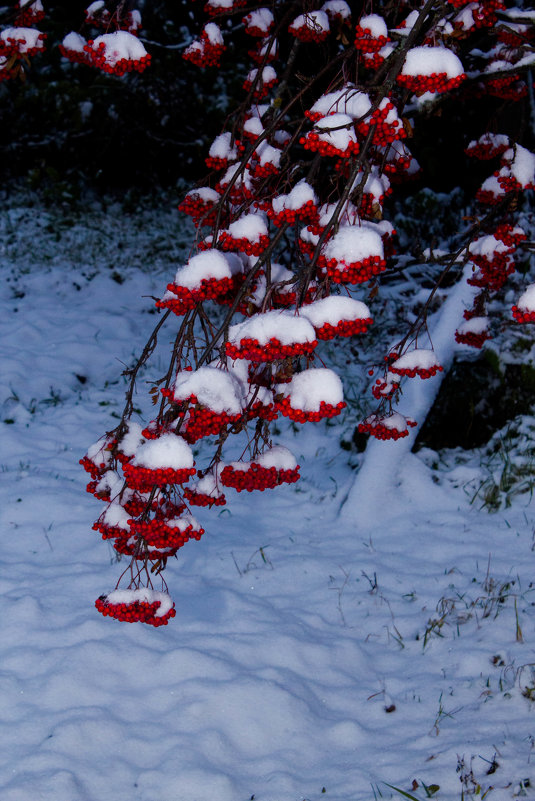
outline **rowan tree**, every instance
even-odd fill
[[[443,370],[427,326],[428,312],[445,286],[467,286],[465,305],[456,326],[455,341],[480,349],[491,335],[488,305],[515,271],[515,253],[531,247],[516,218],[520,194],[535,187],[535,158],[527,146],[535,12],[494,0],[426,0],[422,2],[380,2],[351,9],[344,0],[251,3],[244,0],[208,0],[197,37],[182,51],[185,61],[215,74],[228,54],[249,54],[242,95],[206,153],[207,174],[180,202],[179,209],[194,221],[196,232],[190,255],[156,301],[160,319],[135,365],[126,370],[129,386],[121,422],[90,448],[81,462],[92,477],[87,489],[105,505],[93,527],[130,561],[115,589],[96,600],[99,612],[123,620],[163,625],[176,613],[161,574],[171,556],[204,533],[191,509],[222,507],[233,492],[269,490],[299,480],[299,467],[289,449],[273,443],[272,426],[280,415],[301,424],[338,416],[345,405],[341,379],[322,362],[322,343],[337,338],[366,337],[385,284],[415,261],[433,266],[431,286],[393,345],[386,342],[383,363],[373,367],[369,411],[358,430],[378,439],[405,439],[416,422],[395,409],[404,383],[429,379]],[[484,165],[488,172],[475,194],[475,214],[468,220],[459,219],[455,250],[440,253],[399,251],[393,224],[384,215],[388,196],[408,197],[422,169],[411,151],[411,141],[430,119],[453,119],[455,127],[474,104],[482,113],[470,116],[470,127],[479,126],[476,135],[460,130],[467,157]],[[99,35],[68,32],[59,48],[66,59],[118,76],[150,68],[151,58],[143,43],[141,16],[123,2],[113,9],[99,0],[87,9],[85,24]],[[20,7],[15,27],[0,32],[3,78],[15,78],[45,43],[35,26],[41,12],[38,0]],[[136,382],[151,357],[164,326],[174,334],[166,373],[152,377],[153,418],[141,424],[132,420]],[[535,284],[521,293],[512,309],[511,324],[535,323]],[[240,443],[241,457],[229,461],[226,455],[230,443]]]

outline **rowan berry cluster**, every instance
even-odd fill
[[[328,260],[320,257],[319,262],[333,282],[339,284],[356,284],[366,282],[386,269],[386,261],[379,256],[371,256],[360,261],[349,263],[332,258]]]
[[[299,480],[299,466],[291,470],[278,469],[274,467],[267,468],[254,462],[241,469],[241,464],[238,470],[234,465],[226,465],[221,472],[221,481],[224,486],[233,488],[238,492],[244,491],[251,492],[256,490],[261,491],[268,489],[272,489],[283,483],[294,483]]]
[[[237,345],[227,342],[225,345],[225,353],[232,359],[247,359],[254,362],[273,362],[279,360],[311,354],[317,345],[317,340],[306,342],[297,342],[290,344],[284,344],[277,339],[273,337],[266,342],[261,344],[258,339],[252,338],[242,338]]]
[[[140,601],[136,601],[129,603],[113,603],[108,600],[108,596],[104,595],[96,599],[95,606],[100,613],[104,616],[108,616],[124,622],[143,622],[156,627],[167,625],[170,619],[176,616],[176,612],[174,606],[161,616],[157,616],[161,604],[158,601],[151,603]]]
[[[296,422],[302,423],[309,422],[318,422],[323,419],[329,419],[340,414],[342,410],[346,407],[346,403],[342,401],[334,405],[321,400],[318,410],[311,411],[295,408],[292,404],[291,398],[285,397],[276,402],[276,406],[282,415]]]

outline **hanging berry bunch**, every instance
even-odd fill
[[[242,36],[250,59],[241,76],[244,98],[207,151],[208,177],[185,195],[178,208],[195,221],[196,244],[156,302],[161,318],[137,363],[126,371],[130,381],[124,412],[117,427],[92,446],[81,462],[92,478],[87,488],[105,507],[93,527],[131,562],[122,575],[128,586],[99,597],[96,607],[103,615],[160,626],[175,614],[161,574],[169,558],[205,534],[191,508],[219,509],[241,492],[265,491],[299,480],[299,465],[288,449],[273,441],[273,422],[282,416],[302,425],[339,416],[346,406],[340,377],[322,363],[323,342],[364,335],[382,311],[370,309],[385,277],[402,272],[406,257],[395,255],[394,227],[385,217],[393,187],[414,179],[422,172],[407,143],[413,127],[404,116],[406,103],[413,110],[446,92],[488,91],[489,81],[479,80],[485,45],[492,64],[496,40],[487,34],[502,5],[497,0],[412,3],[401,8],[379,3],[382,14],[364,15],[352,29],[350,8],[343,0],[256,4],[234,0],[209,0],[204,7],[209,19],[182,53],[186,62],[213,71],[231,50],[228,38]],[[508,136],[482,131],[480,138],[465,144],[467,154],[480,159],[498,161],[477,195],[481,211],[476,223],[459,230],[457,252],[446,255],[439,279],[398,343],[389,349],[380,370],[373,369],[372,396],[378,405],[359,426],[359,431],[386,441],[408,437],[416,422],[394,409],[404,381],[432,381],[444,371],[427,333],[427,311],[444,277],[466,271],[475,300],[458,325],[456,342],[480,348],[490,335],[486,304],[513,273],[515,252],[525,245],[525,235],[513,219],[512,200],[535,184],[535,157]],[[142,425],[132,422],[134,388],[140,369],[147,364],[164,324],[172,328],[173,347],[167,368],[153,382],[154,416]],[[67,56],[121,74],[124,63],[142,56],[111,56],[113,43],[135,35],[109,18],[117,29],[87,42],[74,32],[63,41]],[[535,302],[528,288],[512,311],[519,322],[535,321]],[[103,7],[92,8],[87,21],[94,25],[105,18]],[[522,30],[521,57],[529,56],[531,37]],[[517,76],[520,57],[515,57],[510,72]]]

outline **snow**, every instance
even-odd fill
[[[232,143],[232,134],[229,132],[224,132],[216,137],[214,141],[213,141],[209,150],[209,157],[227,159],[230,161],[237,159],[237,151],[235,147]]]
[[[402,370],[411,370],[418,368],[428,370],[439,365],[436,355],[432,350],[424,348],[416,348],[406,352],[392,363],[392,367]]]
[[[532,284],[521,294],[517,302],[518,308],[522,311],[532,312],[535,311],[535,284]]]
[[[241,323],[231,326],[229,330],[229,342],[238,346],[241,340],[247,338],[256,339],[260,345],[266,345],[270,339],[275,338],[283,345],[289,345],[297,343],[315,342],[315,331],[311,324],[303,317],[297,316],[290,312],[283,311],[271,311],[257,314]]]
[[[462,63],[455,53],[447,48],[440,46],[435,47],[429,46],[422,46],[410,49],[407,53],[401,74],[413,76],[438,74],[445,73],[449,79],[459,77],[464,72]]]
[[[178,269],[174,281],[175,284],[189,289],[194,289],[200,287],[201,281],[213,279],[218,280],[225,278],[230,278],[232,274],[229,262],[224,254],[214,248],[200,253],[192,257],[185,266]]]
[[[130,464],[147,468],[152,470],[170,468],[176,470],[193,467],[193,454],[188,444],[175,433],[162,434],[158,439],[146,441],[137,449],[135,457],[131,460]]]
[[[317,205],[318,199],[312,187],[307,183],[306,179],[302,179],[296,184],[288,194],[284,194],[274,197],[272,201],[272,206],[273,210],[277,215],[285,209],[292,210],[296,210],[300,209],[307,203],[311,202]]]
[[[471,768],[488,801],[532,798],[533,774],[533,703],[527,696],[534,659],[533,554],[533,508],[528,491],[492,515],[469,500],[487,476],[479,452],[414,454],[404,443],[377,443],[383,452],[375,474],[368,451],[357,474],[339,446],[339,424],[309,424],[297,434],[282,421],[277,441],[291,449],[301,466],[302,481],[266,493],[242,493],[222,510],[198,513],[206,533],[200,542],[187,543],[165,573],[178,616],[160,629],[102,618],[92,605],[103,592],[111,596],[124,563],[111,563],[111,550],[90,527],[105,506],[83,491],[89,477],[77,463],[89,444],[116,425],[124,403],[123,363],[130,365],[155,324],[151,301],[184,257],[174,251],[179,234],[175,216],[131,216],[123,251],[117,248],[124,212],[95,214],[86,227],[77,220],[55,243],[55,219],[68,219],[72,211],[41,209],[33,203],[17,210],[5,203],[2,218],[4,282],[0,291],[2,441],[2,660],[0,754],[1,801],[235,801],[255,797],[256,801],[364,801],[399,798],[385,782],[425,799],[424,785],[440,785],[434,798],[452,801],[461,797],[458,767]],[[166,371],[160,352],[157,370],[139,377],[137,402],[151,408],[145,380]],[[414,415],[412,392],[426,392],[430,379],[403,390]],[[350,494],[356,475],[369,478],[357,497]],[[156,231],[163,245],[139,253]],[[402,459],[403,470],[392,482],[389,465]],[[455,320],[470,303],[459,294]],[[118,263],[124,280],[120,284],[110,278]],[[161,346],[165,354],[173,332],[166,329]],[[60,400],[51,402],[50,387],[60,392]],[[487,774],[495,753],[499,768]],[[100,225],[105,241],[92,239]]]
[[[87,44],[86,38],[75,32],[71,32],[65,36],[62,42],[63,47],[67,50],[83,53],[84,49]]]
[[[382,240],[379,234],[367,226],[345,225],[340,227],[337,233],[328,242],[324,249],[324,253],[327,260],[334,259],[345,262],[346,264],[355,263],[372,256],[384,257],[384,252]]]
[[[369,31],[373,38],[388,37],[388,29],[384,18],[376,14],[370,14],[362,17],[358,23],[360,28],[366,31]]]
[[[301,311],[301,315],[306,317],[316,329],[322,326],[326,323],[335,326],[341,321],[348,321],[360,319],[368,319],[372,317],[369,309],[366,304],[361,301],[342,295],[331,295],[327,297],[306,305]]]
[[[325,115],[336,113],[344,113],[356,119],[364,117],[370,110],[372,105],[368,96],[365,92],[359,91],[351,84],[346,84],[339,90],[322,95],[314,104],[309,111],[312,113],[318,113]]]
[[[339,376],[332,370],[328,368],[310,368],[300,373],[296,374],[288,384],[279,385],[276,390],[290,399],[290,404],[293,409],[299,409],[305,412],[319,412],[321,402],[334,406],[343,401],[343,387]]]
[[[330,29],[328,16],[325,12],[320,10],[321,11],[310,11],[295,18],[291,24],[290,29],[293,30],[297,30],[301,28],[308,28],[315,32],[328,32]]]
[[[107,65],[114,66],[120,61],[124,59],[129,60],[138,60],[147,56],[147,52],[141,41],[134,35],[126,31],[121,30],[99,36],[93,41],[92,50],[97,51],[102,44]]]
[[[290,450],[284,446],[276,445],[266,451],[255,459],[255,463],[267,469],[274,467],[278,470],[294,470],[297,466],[297,460]]]
[[[267,35],[271,26],[274,24],[274,18],[272,12],[266,8],[260,8],[252,11],[243,18],[247,28],[255,28]]]
[[[113,604],[132,604],[136,602],[149,603],[159,602],[160,606],[155,613],[154,617],[162,617],[173,607],[173,602],[168,594],[145,588],[131,590],[115,590],[107,594],[106,598],[108,603]]]
[[[234,376],[225,370],[214,367],[201,367],[192,372],[186,371],[178,373],[173,386],[173,397],[176,402],[187,399],[194,394],[200,404],[217,413],[240,414],[244,398],[244,389]]]
[[[234,239],[246,239],[252,243],[258,242],[262,236],[267,236],[268,232],[265,216],[260,213],[250,213],[242,216],[237,220],[230,224],[228,228],[228,232]]]
[[[481,334],[489,330],[489,321],[488,317],[472,317],[459,325],[458,330],[459,334],[465,334],[469,333],[476,334]]]
[[[350,143],[355,143],[357,140],[353,125],[353,120],[349,115],[340,113],[335,113],[321,119],[315,123],[315,130],[319,132],[319,139],[342,151],[346,150]]]
[[[203,31],[203,35],[206,36],[210,44],[214,46],[220,46],[224,44],[224,40],[221,31],[219,27],[216,23],[210,22],[204,26]]]

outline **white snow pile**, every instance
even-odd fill
[[[322,95],[313,105],[309,110],[309,114],[326,116],[335,113],[343,113],[348,115],[353,118],[358,119],[365,116],[370,110],[372,104],[367,94],[358,90],[351,84],[346,84],[341,89]]]
[[[224,494],[224,490],[221,489],[220,474],[222,468],[221,464],[218,464],[210,471],[196,481],[189,484],[190,491],[196,493],[204,495],[208,497],[216,499],[220,497]]]
[[[511,177],[517,180],[523,188],[531,187],[535,182],[535,155],[521,145],[516,144],[504,152],[502,158],[505,165],[499,170],[499,175],[505,177]]]
[[[243,21],[247,29],[253,28],[267,35],[267,34],[274,23],[273,13],[267,8],[260,8],[252,11],[243,18]]]
[[[224,132],[216,137],[212,143],[209,150],[209,156],[213,158],[227,159],[229,161],[235,161],[238,157],[237,149],[232,142],[232,134],[229,132]]]
[[[441,367],[434,350],[423,348],[416,348],[406,352],[393,362],[391,366],[400,370],[412,370],[416,369],[427,370],[434,368]]]
[[[189,527],[198,532],[202,527],[195,517],[187,512],[179,516],[166,521],[166,524],[171,528],[178,529],[182,533],[186,531]]]
[[[190,446],[180,437],[172,433],[161,434],[158,439],[147,441],[140,446],[130,464],[154,470],[170,468],[176,470],[193,467],[194,461]]]
[[[96,38],[91,46],[92,50],[97,52],[103,44],[103,54],[107,64],[113,67],[121,60],[130,60],[137,61],[147,56],[147,52],[144,46],[138,37],[126,31],[119,30],[112,33],[104,34]]]
[[[261,69],[261,72],[257,67],[250,70],[246,78],[246,82],[250,84],[254,83],[259,73],[260,73],[260,85],[273,84],[277,80],[277,76],[276,72],[272,66],[268,65]]]
[[[407,35],[411,31],[419,17],[419,11],[415,9],[416,10],[411,11],[408,15],[396,29],[397,33],[404,36]]]
[[[227,233],[234,239],[245,239],[251,243],[255,243],[259,242],[260,238],[268,235],[268,230],[265,216],[261,213],[250,213],[242,216],[228,226]]]
[[[204,25],[203,30],[203,34],[207,39],[210,45],[215,46],[222,46],[224,42],[223,36],[220,27],[216,23],[210,22]],[[230,0],[231,4],[232,6],[232,0]]]
[[[322,33],[329,32],[330,28],[328,15],[323,11],[319,10],[308,12],[295,18],[289,27],[290,31],[297,31],[303,28],[308,28],[316,33]]]
[[[229,342],[237,347],[242,339],[256,339],[260,345],[267,345],[271,339],[276,339],[283,345],[290,345],[296,343],[314,342],[316,338],[314,329],[310,322],[305,318],[284,310],[274,310],[257,314],[253,317],[230,327],[229,332]]]
[[[516,305],[521,311],[528,312],[535,312],[535,284],[531,284],[520,296],[518,300]]]
[[[335,113],[318,120],[315,124],[314,128],[318,135],[320,140],[329,144],[341,151],[345,151],[351,143],[357,143],[357,137],[353,125],[353,120],[348,114],[340,113]]]
[[[340,227],[337,233],[327,243],[323,252],[325,257],[328,261],[332,259],[348,264],[360,262],[367,258],[376,256],[384,259],[384,249],[380,234],[366,226],[348,225]]]
[[[302,208],[305,204],[311,202],[317,205],[318,199],[312,186],[304,178],[296,184],[288,194],[282,194],[273,198],[272,203],[273,211],[278,214],[285,210],[291,210],[295,211]]]
[[[222,252],[215,249],[211,249],[199,253],[189,259],[187,264],[177,270],[174,281],[176,285],[192,290],[200,287],[203,280],[231,278],[233,273],[230,262]]]
[[[99,519],[104,524],[109,527],[118,528],[125,530],[129,530],[130,526],[129,522],[131,515],[127,513],[123,506],[121,504],[111,502],[106,508]]]
[[[265,142],[263,142],[255,149],[254,154],[261,166],[265,166],[267,164],[271,164],[278,169],[280,165],[280,161],[282,153],[279,149]]]
[[[133,456],[136,452],[138,447],[143,441],[142,430],[142,426],[138,423],[132,420],[130,420],[127,425],[127,430],[118,444],[119,451],[126,456]]]
[[[463,66],[460,60],[454,52],[443,46],[422,46],[410,49],[407,53],[401,74],[409,76],[429,76],[433,74],[440,74],[445,73],[449,79],[455,78],[461,76],[464,72]]]
[[[470,334],[479,335],[488,332],[490,323],[489,318],[485,316],[477,316],[469,319],[460,324],[457,330],[460,335]]]
[[[477,238],[469,244],[468,250],[469,254],[486,257],[490,261],[495,254],[504,254],[511,253],[512,249],[511,247],[506,245],[503,241],[498,239],[492,234],[488,234]]]
[[[294,470],[297,466],[297,460],[290,450],[284,446],[276,445],[266,450],[263,454],[255,458],[255,463],[267,469],[274,467],[278,470]]]
[[[243,129],[244,133],[247,133],[250,137],[257,138],[263,134],[265,129],[263,125],[259,116],[253,115],[248,119],[244,122]]]
[[[43,35],[38,29],[21,27],[9,27],[0,31],[0,42],[4,43],[8,46],[11,41],[17,42],[17,49],[19,53],[23,54],[35,48],[40,49],[44,49]]]
[[[131,605],[137,602],[152,604],[158,602],[160,605],[153,617],[162,617],[173,608],[173,602],[169,594],[148,588],[141,588],[139,589],[117,589],[107,594],[106,599],[108,603],[116,605],[121,604]]]
[[[335,327],[340,321],[351,321],[359,319],[368,319],[372,317],[369,309],[365,303],[350,297],[342,295],[331,295],[327,297],[306,305],[301,311],[301,315],[307,318],[315,328],[320,328],[327,323]]]
[[[289,383],[277,385],[276,394],[281,394],[290,400],[290,406],[294,409],[306,412],[318,412],[322,402],[335,406],[343,401],[343,386],[340,377],[332,370],[328,368],[310,368],[295,375]]]
[[[372,37],[377,39],[381,37],[388,38],[388,29],[384,18],[376,14],[370,14],[362,17],[361,18],[358,24],[361,29],[370,33]]]
[[[87,40],[82,36],[78,33],[72,31],[63,38],[62,45],[66,50],[79,53],[83,53],[84,49],[87,44]]]
[[[244,389],[236,377],[229,372],[220,368],[208,366],[203,366],[194,371],[182,371],[177,374],[173,387],[173,397],[176,402],[184,401],[194,395],[200,404],[216,413],[226,413],[236,415],[241,413],[244,400]]]
[[[338,17],[344,20],[347,20],[351,18],[351,9],[345,0],[326,0],[326,2],[322,5],[321,10],[327,14],[331,18]]]
[[[496,134],[491,132],[487,132],[478,138],[480,139],[470,141],[467,147],[467,150],[471,150],[475,148],[479,145],[485,147],[491,147],[494,151],[504,147],[508,148],[510,141],[508,135]]]

